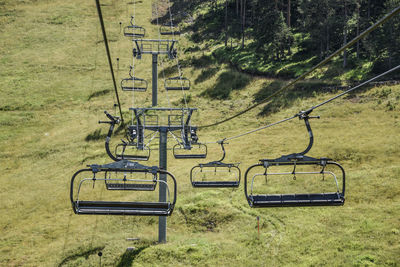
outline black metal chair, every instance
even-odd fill
[[[193,187],[212,188],[217,188],[236,187],[240,186],[241,172],[239,168],[239,163],[223,163],[226,154],[223,140],[218,144],[220,144],[223,152],[223,156],[220,160],[207,163],[201,163],[193,167],[190,172],[190,180]],[[205,176],[203,180],[201,176]],[[215,177],[209,177],[210,175]]]
[[[176,201],[176,179],[172,174],[155,166],[151,167],[145,166],[138,163],[125,160],[120,161],[104,165],[90,165],[89,168],[80,170],[75,173],[71,180],[70,195],[70,199],[74,212],[81,215],[129,215],[152,216],[168,216],[172,214]],[[131,190],[133,194],[137,191],[154,191],[155,187],[154,182],[167,190],[167,200],[151,202],[147,201],[102,201],[83,200],[80,196],[82,184],[90,182],[94,183],[99,180],[105,182],[108,190]],[[153,175],[151,180],[143,180],[120,178],[111,178],[106,175],[111,173],[122,174],[148,173]],[[74,192],[75,187],[74,183],[77,176],[83,173],[89,173],[92,177],[85,176],[79,181],[76,192]],[[171,199],[167,176],[173,184],[174,193]],[[97,178],[96,175],[105,173],[105,178]],[[130,188],[124,188],[122,184],[130,183]],[[148,186],[141,186],[145,183],[154,185],[152,187]],[[160,177],[165,175],[165,180]],[[157,175],[157,179],[153,178]]]
[[[345,172],[343,167],[339,164],[327,158],[313,158],[305,155],[311,148],[313,144],[313,135],[309,121],[310,118],[320,118],[318,117],[310,117],[308,113],[305,113],[299,118],[304,120],[309,136],[309,142],[308,146],[303,152],[286,155],[276,159],[261,159],[260,163],[250,166],[245,173],[244,182],[244,191],[246,199],[251,207],[287,207],[310,206],[339,206],[344,204],[345,198]],[[260,177],[266,178],[279,175],[293,175],[294,180],[298,175],[330,175],[334,180],[336,187],[336,191],[332,192],[314,193],[296,193],[274,194],[254,194],[255,180]],[[292,166],[293,172],[267,172],[272,167],[278,166]],[[335,166],[340,169],[342,181],[342,187],[341,191],[337,176],[334,172],[325,170],[329,166]],[[262,167],[263,171],[252,176],[249,193],[248,189],[248,177],[251,170],[258,167]],[[296,171],[297,166],[316,166],[322,169],[319,171]]]
[[[145,37],[145,34],[146,32],[144,28],[140,26],[134,25],[134,21],[133,23],[134,17],[132,16],[131,18],[130,25],[124,27],[124,36],[135,38],[141,38]]]

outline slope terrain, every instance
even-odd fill
[[[317,157],[327,156],[341,163],[347,171],[346,200],[344,207],[251,209],[245,199],[242,185],[237,189],[193,189],[189,181],[189,171],[199,160],[175,160],[169,151],[168,168],[178,179],[178,201],[173,215],[168,218],[168,243],[157,244],[157,218],[145,217],[79,216],[73,214],[69,198],[69,184],[73,173],[89,164],[102,164],[110,162],[104,150],[104,137],[108,127],[96,123],[105,119],[104,109],[115,114],[113,89],[94,1],[26,0],[22,1],[0,0],[0,180],[2,187],[0,194],[0,266],[97,266],[99,262],[98,252],[102,251],[102,265],[107,266],[185,266],[189,265],[208,266],[334,265],[349,266],[399,266],[400,247],[400,85],[388,85],[367,87],[314,111],[322,119],[311,121],[316,141],[310,155]],[[251,76],[240,73],[215,59],[206,45],[198,50],[189,42],[189,31],[179,38],[179,61],[185,76],[191,79],[193,85],[187,96],[188,106],[200,108],[193,120],[194,125],[205,125],[243,110],[282,81]],[[287,117],[335,95],[340,91],[304,84],[271,101],[268,115],[260,116],[261,107],[217,127],[206,128],[199,131],[200,142],[215,141],[238,134]],[[261,158],[273,158],[300,151],[308,144],[308,136],[302,121],[294,120],[284,124],[233,140],[227,146],[227,161],[240,162],[242,173]],[[131,42],[121,34],[120,23],[128,25],[134,2],[104,0],[102,6],[118,80],[127,77],[131,59]],[[156,15],[149,1],[136,1],[136,24],[144,26],[149,37],[158,38],[158,27],[150,22]],[[120,93],[124,114],[129,119],[128,108],[134,103],[138,106],[151,106],[150,93]],[[160,89],[159,106],[184,106],[181,92],[169,93]],[[138,76],[151,80],[151,57],[134,61]],[[161,59],[159,65],[161,85],[163,75],[177,76],[176,62]],[[217,145],[210,143],[208,160],[218,159],[221,153]],[[158,155],[156,149],[147,165],[158,165]],[[125,239],[129,237],[141,238],[134,243]],[[260,219],[260,234],[256,231],[258,215]],[[135,251],[125,251],[128,246],[135,246]]]

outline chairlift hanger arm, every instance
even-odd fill
[[[222,140],[217,142],[221,145],[221,148],[223,152],[222,158],[216,162],[220,162],[220,163],[225,159],[226,153],[224,146],[224,143],[225,139]]]
[[[120,121],[118,117],[115,117],[110,114],[106,111],[103,112],[107,115],[106,116],[111,120],[109,121],[99,121],[99,123],[101,123],[110,124],[105,143],[105,148],[108,155],[112,160],[117,161],[118,161],[117,157],[115,157],[112,153],[110,149],[110,141],[115,125],[120,123]]]
[[[312,147],[314,140],[314,138],[312,130],[310,124],[309,119],[315,118],[319,119],[321,117],[319,116],[309,116],[309,113],[301,113],[303,114],[299,116],[299,119],[303,119],[305,123],[306,128],[309,134],[309,143],[306,149],[302,152],[298,153],[300,155],[304,155],[310,151]]]

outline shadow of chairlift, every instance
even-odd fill
[[[309,145],[303,152],[286,155],[276,159],[261,159],[259,164],[251,165],[246,171],[244,181],[244,189],[247,201],[251,207],[287,207],[310,206],[340,206],[344,204],[345,198],[345,171],[341,165],[327,158],[313,158],[305,155],[311,148],[313,144],[313,135],[309,121],[310,118],[320,118],[318,117],[310,117],[308,112],[300,115],[300,119],[303,119],[310,137]],[[283,194],[254,194],[255,180],[259,177],[263,177],[267,181],[268,176],[278,176],[280,175],[293,175],[293,180],[296,181],[296,175],[330,175],[334,180],[336,187],[336,192],[317,193]],[[269,168],[274,166],[293,166],[293,172],[278,172],[268,173]],[[342,184],[342,191],[340,191],[337,175],[330,171],[325,170],[327,166],[335,166],[339,168],[341,172]],[[247,179],[249,171],[257,167],[262,167],[265,171],[256,174],[251,178],[250,189],[250,193],[248,192]],[[296,171],[296,166],[317,166],[321,167],[321,171],[304,171],[300,172]]]
[[[190,80],[187,78],[179,76],[175,77],[173,77],[165,79],[164,84],[164,86],[167,91],[172,90],[189,90],[191,85]]]
[[[193,167],[190,172],[190,180],[193,187],[206,188],[236,188],[240,185],[241,173],[240,168],[238,167],[240,163],[223,163],[226,154],[224,146],[224,141],[220,141],[219,143],[221,146],[223,152],[223,156],[220,160],[207,163],[201,163]],[[212,180],[207,180],[201,179],[201,175],[207,176],[207,174],[214,174],[215,178]]]
[[[130,78],[122,79],[121,82],[121,89],[124,91],[139,91],[143,92],[147,90],[148,84],[148,83],[146,80],[139,78],[133,76],[132,73],[133,68],[131,65],[130,68],[129,74]]]
[[[166,23],[166,24],[161,25],[159,29],[159,33],[162,35],[172,35],[174,36],[182,34],[179,28],[180,27],[174,26],[171,22],[170,24]]]
[[[131,18],[130,25],[124,27],[124,36],[129,37],[138,38],[142,38],[144,37],[146,32],[144,28],[140,26],[134,25],[133,19],[134,21],[134,16],[131,16]]]
[[[150,167],[142,165],[136,162],[132,162],[125,160],[103,165],[91,165],[86,169],[82,169],[76,172],[71,179],[70,196],[70,200],[75,214],[84,215],[111,215],[168,216],[172,214],[176,201],[176,179],[170,172],[160,169],[156,166]],[[157,201],[153,202],[149,201],[100,201],[82,200],[80,194],[83,183],[94,183],[97,181],[105,181],[106,184],[117,183],[159,183],[164,185],[167,191],[167,197],[165,201]],[[126,179],[125,174],[136,174],[139,173],[145,173],[152,174],[153,179],[146,180],[130,179]],[[77,186],[76,193],[74,183],[76,178],[81,174],[89,173],[91,177],[84,175]],[[135,191],[155,191],[148,188],[141,188],[137,187],[137,189],[131,189],[133,195]],[[168,181],[172,181],[174,193],[171,197]],[[157,179],[162,174],[166,174],[167,181]],[[96,176],[101,173],[105,174],[104,178],[97,178]],[[119,178],[119,175],[123,175],[125,178]],[[120,188],[114,190],[121,190]],[[116,174],[115,178],[112,177]]]

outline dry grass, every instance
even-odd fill
[[[353,265],[357,266],[376,265],[398,266],[399,262],[400,189],[399,102],[400,86],[374,88],[359,94],[361,100],[341,99],[314,112],[323,118],[312,122],[317,141],[309,155],[331,157],[343,164],[348,174],[346,206],[337,208],[250,209],[244,197],[242,184],[238,190],[198,190],[191,188],[188,177],[190,168],[199,162],[195,160],[177,161],[169,154],[169,169],[178,178],[178,201],[173,215],[168,220],[168,244],[157,245],[157,218],[94,216],[73,216],[69,201],[69,181],[73,173],[87,164],[109,162],[104,150],[102,140],[86,142],[85,137],[99,128],[104,134],[107,127],[98,125],[97,121],[104,118],[103,110],[113,110],[112,86],[93,1],[58,1],[0,1],[0,35],[0,179],[2,186],[0,197],[1,209],[0,266],[54,266],[62,263],[66,266],[93,266],[98,264],[97,251],[103,250],[103,264],[125,266],[164,265],[247,265],[267,266],[274,265]],[[241,162],[242,171],[262,158],[271,158],[301,150],[306,145],[307,135],[302,123],[297,120],[232,141],[227,147],[227,161]],[[209,68],[218,68],[218,72],[193,86],[190,105],[201,109],[194,117],[194,124],[202,125],[232,114],[248,106],[266,81],[253,77],[245,89],[233,91],[227,100],[216,100],[199,96],[203,91],[214,86],[220,74],[229,70],[228,66],[213,63]],[[312,96],[297,99],[291,106],[267,117],[257,117],[259,110],[252,111],[238,119],[199,132],[201,141],[214,141],[284,118],[331,96],[317,90]],[[113,56],[121,58],[118,79],[127,76],[131,52],[131,43],[119,34],[119,20],[126,24],[130,21],[126,2],[107,0],[103,8]],[[157,28],[150,25],[151,7],[148,1],[137,1],[137,24],[145,26],[149,36],[157,36]],[[151,80],[151,59],[145,56],[137,65],[138,76]],[[185,75],[193,81],[201,74],[202,69],[189,65],[184,68]],[[150,105],[150,98],[148,93],[135,93],[135,104]],[[125,237],[138,237],[142,240],[134,245],[138,251],[126,254],[125,249],[133,244],[125,241]],[[219,147],[210,145],[208,160],[218,159],[220,155]],[[125,110],[132,104],[131,93],[120,93]],[[202,56],[202,52],[182,54],[181,58],[188,61]],[[180,103],[182,93],[169,93],[170,103]],[[160,91],[160,106],[168,106],[167,94]],[[257,237],[256,216],[260,216],[260,238]],[[109,94],[94,96],[88,101],[90,95],[110,89]],[[148,165],[157,164],[158,155],[156,151]],[[182,36],[181,48],[192,45]],[[163,67],[173,65],[165,61]]]

